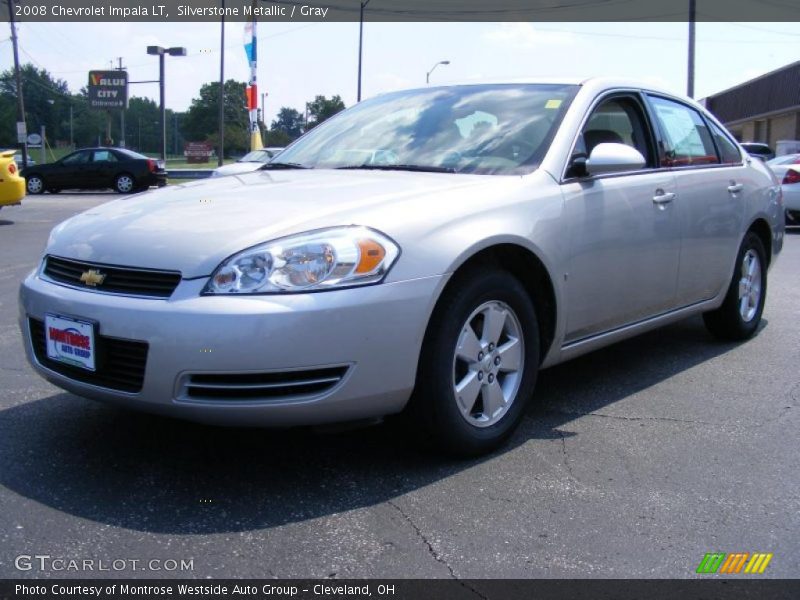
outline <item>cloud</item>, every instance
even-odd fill
[[[538,46],[569,45],[578,42],[576,37],[573,33],[535,28],[532,23],[517,22],[519,23],[502,23],[496,28],[487,32],[483,35],[484,41],[495,44],[511,46],[518,49],[527,50]]]

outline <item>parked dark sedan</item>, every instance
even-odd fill
[[[129,150],[118,148],[106,148],[99,147],[78,150],[53,163],[40,164],[26,168],[22,173],[27,182],[27,190],[29,194],[40,194],[46,191],[56,193],[64,189],[97,189],[112,188],[121,193],[129,193],[139,191],[155,185],[160,187],[166,184],[166,173],[162,166],[155,160]]]

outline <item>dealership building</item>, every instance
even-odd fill
[[[774,151],[779,140],[800,140],[800,61],[798,61],[719,93],[705,98],[702,102],[732,133],[740,142],[758,142],[767,143]]]

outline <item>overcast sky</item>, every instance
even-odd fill
[[[426,71],[438,60],[451,60],[450,66],[439,66],[432,76],[432,82],[531,77],[586,76],[621,76],[645,79],[682,94],[686,89],[687,23],[374,23],[366,22],[364,34],[363,96],[424,84]],[[18,26],[22,60],[47,69],[57,78],[65,79],[73,92],[86,84],[89,70],[107,68],[121,55],[133,81],[158,78],[158,59],[146,55],[146,45],[185,46],[189,56],[182,58],[167,57],[167,107],[185,111],[203,83],[219,79],[219,24],[194,23],[119,23],[25,23]],[[340,94],[348,106],[356,101],[358,23],[259,23],[259,91],[268,93],[266,108],[268,122],[282,105],[303,111],[305,102],[318,94]],[[797,60],[800,55],[800,34],[795,23],[697,23],[696,98],[706,96]],[[226,24],[226,77],[246,81],[249,73],[243,48],[243,23]],[[158,84],[131,85],[131,94],[158,99]],[[10,40],[0,40],[0,69],[13,66]]]

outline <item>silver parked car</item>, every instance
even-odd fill
[[[764,163],[747,157],[723,127],[697,103],[635,83],[603,80],[436,86],[387,94],[362,102],[313,129],[257,173],[181,185],[111,202],[69,219],[53,230],[40,265],[21,285],[20,322],[30,363],[50,382],[81,396],[210,423],[259,426],[293,426],[367,419],[408,411],[422,430],[449,452],[467,455],[490,451],[511,435],[532,395],[539,370],[650,329],[702,312],[712,334],[728,340],[747,340],[759,327],[767,289],[767,271],[782,248],[785,227],[780,188]]]

